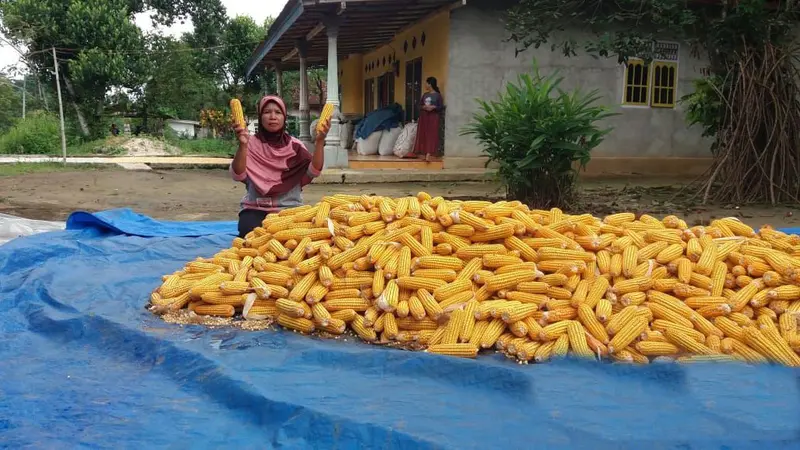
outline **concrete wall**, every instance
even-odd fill
[[[557,68],[565,78],[562,87],[570,89],[576,87],[588,90],[599,89],[603,97],[600,101],[620,114],[607,121],[615,129],[594,152],[595,156],[608,157],[710,157],[710,142],[702,138],[699,126],[688,129],[680,105],[673,109],[661,109],[646,107],[622,107],[624,67],[612,59],[597,59],[581,53],[568,59],[558,51],[552,52],[549,46],[528,50],[515,57],[514,43],[503,41],[508,37],[502,22],[503,13],[493,8],[471,2],[466,6],[452,11],[450,25],[449,78],[445,95],[447,110],[445,141],[445,156],[466,157],[479,156],[482,151],[478,143],[470,137],[458,135],[477,109],[474,98],[493,99],[508,81],[514,81],[521,72],[530,70],[534,57],[544,75]],[[705,64],[691,56],[687,44],[680,47],[677,99],[692,90],[692,80],[700,76],[700,70]],[[578,40],[589,37],[586,33],[576,32]]]

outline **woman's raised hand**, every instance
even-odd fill
[[[249,142],[250,136],[249,132],[246,127],[242,127],[234,124],[233,128],[237,136],[240,146],[246,146]]]
[[[316,134],[316,142],[320,142],[324,143],[325,139],[328,134],[330,130],[331,124],[331,119],[329,118],[324,124],[320,124]]]

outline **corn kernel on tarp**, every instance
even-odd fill
[[[129,235],[115,234],[105,223],[110,215],[100,212],[92,225],[18,239],[0,249],[0,447],[77,448],[165,448],[181,442],[192,448],[453,448],[657,448],[787,449],[800,447],[800,372],[784,367],[713,364],[629,366],[570,361],[520,366],[498,356],[469,360],[369,346],[356,341],[319,340],[282,331],[249,332],[167,324],[141,307],[150,291],[159,284],[161,275],[175,270],[197,255],[210,255],[229,244],[230,234],[218,234],[220,224],[187,224],[182,237],[180,223],[168,223],[163,230],[147,229],[147,237],[130,235],[143,222],[125,223],[123,215],[114,215],[113,227]]]

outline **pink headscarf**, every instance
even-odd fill
[[[298,185],[304,185],[311,180],[306,176],[313,157],[302,142],[288,134],[285,121],[283,130],[273,133],[268,132],[261,123],[261,116],[269,103],[275,103],[287,119],[287,111],[284,101],[278,96],[265,96],[260,101],[258,106],[259,114],[259,130],[249,141],[246,174],[250,181],[262,196],[282,194],[289,191]]]

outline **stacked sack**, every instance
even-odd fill
[[[331,195],[315,205],[299,207],[268,216],[261,227],[214,256],[189,262],[182,270],[164,277],[163,284],[151,294],[151,309],[158,313],[185,310],[197,315],[276,321],[280,326],[304,333],[340,335],[350,330],[366,342],[397,345],[451,356],[476,357],[482,349],[496,349],[523,362],[541,362],[566,355],[645,364],[654,361],[742,361],[750,363],[772,362],[800,367],[800,333],[800,238],[765,227],[758,232],[734,218],[717,219],[708,226],[690,227],[675,215],[659,219],[622,212],[599,219],[588,214],[568,215],[559,210],[532,210],[518,202],[452,201],[422,193],[413,198]]]

